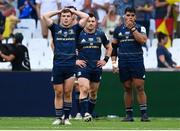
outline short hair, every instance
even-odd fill
[[[13,34],[15,35],[13,36],[15,40],[16,43],[22,43],[24,37],[23,37],[22,33],[15,33],[17,34]]]
[[[64,13],[69,13],[73,14],[70,9],[66,8],[62,10],[61,13],[61,14]]]
[[[158,32],[157,35],[158,42],[162,42],[160,41],[166,37],[168,36],[166,34],[162,32]]]
[[[128,7],[126,8],[124,13],[126,14],[128,12],[132,13],[136,13],[135,9],[132,7]]]
[[[95,13],[88,13],[89,17],[92,17],[90,18],[95,17],[96,18],[94,14]]]
[[[65,6],[65,8],[67,8],[77,10],[76,7],[72,6]]]

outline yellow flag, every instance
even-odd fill
[[[167,48],[171,47],[171,40],[169,36],[168,35],[168,40],[166,44],[165,45],[166,49]]]
[[[161,32],[167,35],[168,35],[168,41],[165,46],[167,48],[171,47],[171,40],[169,36],[169,33],[166,26],[165,20],[164,19],[157,29],[157,32]]]
[[[157,32],[161,32],[167,35],[169,35],[169,33],[167,29],[165,20],[164,19],[157,29]]]
[[[180,0],[166,0],[167,3],[172,4],[177,3],[175,2],[180,2]]]

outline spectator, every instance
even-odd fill
[[[109,8],[107,15],[105,16],[102,22],[102,27],[104,27],[104,30],[106,34],[110,41],[111,41],[115,27],[121,23],[120,16],[116,14],[115,7],[114,5],[111,5]]]
[[[178,16],[177,17],[177,21],[176,34],[179,39],[180,37],[180,2],[178,3],[176,3],[175,10],[177,12]]]
[[[19,0],[18,3],[18,8],[20,13],[19,18],[32,18],[36,20],[37,20],[37,16],[36,9],[35,0]]]
[[[115,5],[116,9],[116,13],[121,16],[123,16],[126,8],[128,7],[132,7],[132,4],[133,6],[132,0],[114,0],[113,4]]]
[[[168,33],[168,34],[171,39],[172,42],[173,28],[173,21],[174,23],[173,15],[172,6],[168,4],[166,0],[155,0],[155,7],[156,7],[155,11],[155,15],[156,29],[158,29],[158,28],[165,19],[165,23]],[[163,32],[164,32],[164,30],[160,31]]]
[[[5,28],[3,34],[3,39],[8,39],[10,36],[11,38],[11,36],[13,33],[13,31],[17,23],[21,21],[13,14],[11,15],[7,17],[6,16],[5,24]]]
[[[103,21],[104,15],[105,17],[107,10],[108,12],[109,0],[92,0],[92,5],[91,5],[93,10],[96,11],[97,9],[98,19],[98,23],[101,23]]]
[[[84,0],[61,0],[60,3],[61,6],[59,7],[63,8],[69,6],[74,6],[77,10],[81,10],[81,12],[84,8]]]
[[[0,43],[1,45],[2,35],[4,31],[5,25],[5,16],[3,16],[3,15],[0,10]]]
[[[42,34],[43,38],[47,38],[48,36],[48,29],[45,22],[41,19],[41,16],[45,13],[49,11],[54,11],[60,9],[60,1],[58,0],[36,0],[36,6],[38,18],[40,19],[41,23]],[[56,25],[59,21],[59,19],[57,15],[53,17],[52,18],[55,24],[56,22]]]
[[[176,64],[172,59],[172,55],[167,49],[165,46],[166,42],[167,44],[168,37],[167,35],[161,32],[160,31],[157,35],[158,41],[158,46],[156,52],[157,56],[158,66],[160,68],[172,68],[176,66]]]
[[[153,5],[154,5],[152,0],[134,0],[134,6],[136,10],[136,22],[141,25],[145,27],[146,29],[147,36],[149,35],[149,31],[150,23],[149,19],[152,18]]]
[[[4,52],[0,51],[0,57],[6,61],[10,61],[12,65],[12,71],[30,71],[30,66],[29,57],[28,50],[23,44],[22,46],[23,35],[20,33],[16,33],[14,36],[14,38],[11,52],[10,52],[7,56]]]
[[[0,9],[3,15],[7,17],[8,16],[13,15],[11,14],[16,15],[16,11],[14,7],[11,3],[10,1],[4,1],[6,2],[1,2],[1,4]]]

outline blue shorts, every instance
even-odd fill
[[[102,70],[103,69],[99,68],[94,69],[86,66],[87,67],[82,68],[78,67],[77,72],[77,78],[84,77],[82,78],[87,78],[89,81],[94,82],[100,82],[102,74]]]
[[[51,82],[54,84],[60,84],[64,83],[65,80],[71,77],[75,76],[75,67],[73,66],[66,67],[60,66],[54,66],[52,72]]]
[[[135,78],[141,79],[145,80],[145,69],[143,61],[131,61],[133,62],[120,61],[119,64],[119,75],[121,82],[124,82],[130,79]]]

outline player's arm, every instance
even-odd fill
[[[70,8],[71,12],[80,17],[79,25],[82,27],[84,27],[86,24],[88,20],[89,16],[89,15],[81,11],[76,10],[72,9],[71,10]]]
[[[116,60],[117,62],[117,45],[118,41],[115,39],[113,39],[112,42],[112,53],[111,53],[112,67],[113,73],[114,73],[118,72],[118,68],[117,64]]]
[[[102,42],[104,46],[106,49],[105,56],[103,60],[99,60],[97,63],[97,67],[103,67],[108,61],[111,55],[112,49],[111,43],[109,41],[106,35],[104,34],[106,33],[102,33],[101,36]]]
[[[4,59],[4,60],[9,62],[14,60],[15,58],[14,54],[7,55],[3,54],[0,50],[0,57]]]
[[[52,25],[53,24],[53,20],[50,18],[56,15],[61,13],[61,10],[56,10],[58,11],[51,11],[46,13],[42,16],[43,18],[43,19],[48,27]]]
[[[144,44],[145,44],[147,40],[147,36],[145,32],[146,32],[145,29],[146,31],[145,27],[141,27],[141,32],[139,32],[135,26],[130,29],[136,41],[143,45]]]
[[[147,40],[146,31],[145,27],[142,26],[140,31],[139,32],[136,26],[136,23],[134,21],[130,20],[128,20],[126,24],[127,28],[131,31],[135,39],[138,43],[142,44],[142,45],[146,43]]]

